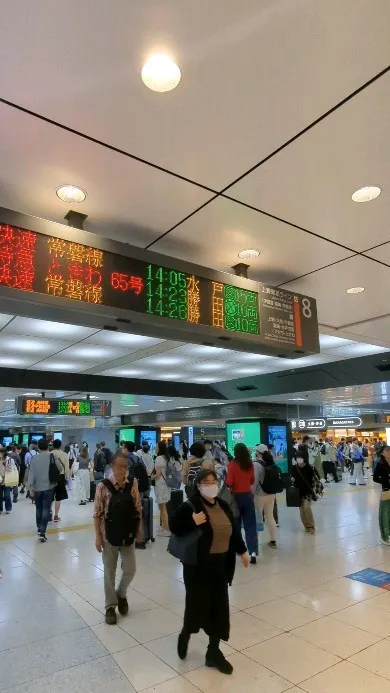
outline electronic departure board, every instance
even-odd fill
[[[77,400],[57,399],[39,398],[19,397],[17,403],[17,413],[20,414],[58,415],[85,416],[95,417],[100,416],[111,416],[111,401],[103,400]]]
[[[9,224],[0,224],[0,285],[23,291],[89,304],[105,306],[163,318],[184,324],[212,327],[221,332],[221,339],[228,339],[226,333],[233,333],[231,339],[247,335],[254,350],[265,344],[270,352],[311,353],[319,352],[316,300],[278,288],[269,287],[260,283],[248,282],[249,288],[239,288],[245,281],[220,282],[222,273],[215,273],[216,280],[200,276],[202,268],[197,268],[195,273],[170,268],[168,258],[165,265],[147,261],[148,256],[155,260],[157,255],[145,252],[145,259],[140,259],[140,251],[134,253],[136,257],[129,255],[130,246],[123,246],[124,254],[117,253]],[[195,332],[188,330],[189,339]],[[205,270],[205,274],[212,276],[211,271]]]

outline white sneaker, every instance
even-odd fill
[[[170,537],[171,535],[170,531],[168,530],[163,529],[159,529],[157,533],[158,536],[163,537]]]

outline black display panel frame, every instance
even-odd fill
[[[60,295],[43,293],[29,290],[22,290],[1,285],[0,292],[4,305],[4,310],[13,310],[18,306],[18,314],[57,320],[70,321],[85,325],[89,325],[178,340],[292,358],[319,352],[318,325],[315,299],[272,287],[226,273],[220,272],[113,241],[70,227],[0,208],[0,225],[8,224],[41,235],[39,242],[40,246],[49,240],[44,236],[62,240],[66,244],[80,244],[90,250],[95,249],[104,252],[106,297],[113,295],[107,287],[107,276],[111,281],[114,273],[119,276],[114,281],[124,281],[121,275],[131,278],[140,277],[146,266],[150,265],[167,273],[179,273],[197,279],[201,288],[199,304],[204,320],[210,324],[210,292],[213,286],[220,284],[242,292],[244,297],[252,292],[258,295],[258,308],[260,319],[260,334],[246,333],[220,327],[167,317],[168,309],[154,308],[162,314],[144,312],[144,297],[137,295],[135,282],[131,291],[115,291],[115,305],[106,305],[112,300],[97,304]],[[35,276],[42,292],[47,285],[48,271],[48,255],[41,252],[42,266],[36,267]],[[91,267],[86,264],[82,267],[83,277],[91,276]],[[64,271],[63,257],[58,257],[59,275]],[[100,281],[95,273],[89,289],[92,296],[94,283]],[[92,267],[92,272],[99,269]]]

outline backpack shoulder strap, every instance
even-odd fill
[[[106,478],[102,482],[107,489],[113,494],[117,494],[118,492],[111,480]]]
[[[131,493],[131,492],[133,488],[134,478],[132,475],[126,483],[124,488],[127,492]]]

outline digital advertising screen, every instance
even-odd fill
[[[154,430],[142,430],[140,436],[140,444],[142,445],[143,441],[147,441],[151,449],[154,450],[156,446],[157,442],[157,432]]]
[[[11,436],[6,436],[4,437],[2,442],[4,446],[7,446],[12,445],[13,441],[13,437]]]
[[[273,444],[274,446],[273,453],[276,464],[280,467],[282,473],[288,473],[287,437],[287,429],[286,425],[268,425],[268,444]]]
[[[35,433],[31,434],[31,442],[35,442],[35,443],[42,439],[44,434],[42,433]]]
[[[60,440],[62,441],[63,432],[61,431],[57,431],[53,433],[53,439],[56,440]]]
[[[237,443],[243,443],[252,450],[255,446],[261,442],[260,435],[260,424],[257,420],[253,422],[242,422],[226,423],[226,434],[227,446],[230,454],[234,455],[234,448]]]
[[[19,444],[19,433],[15,433],[14,435],[13,433],[13,443],[15,444]]]
[[[27,433],[23,433],[22,438],[22,445],[28,447],[29,443],[29,434]]]
[[[135,428],[122,428],[124,429],[120,429],[120,433],[119,437],[120,441],[124,440],[125,441],[131,441],[135,442]]]

